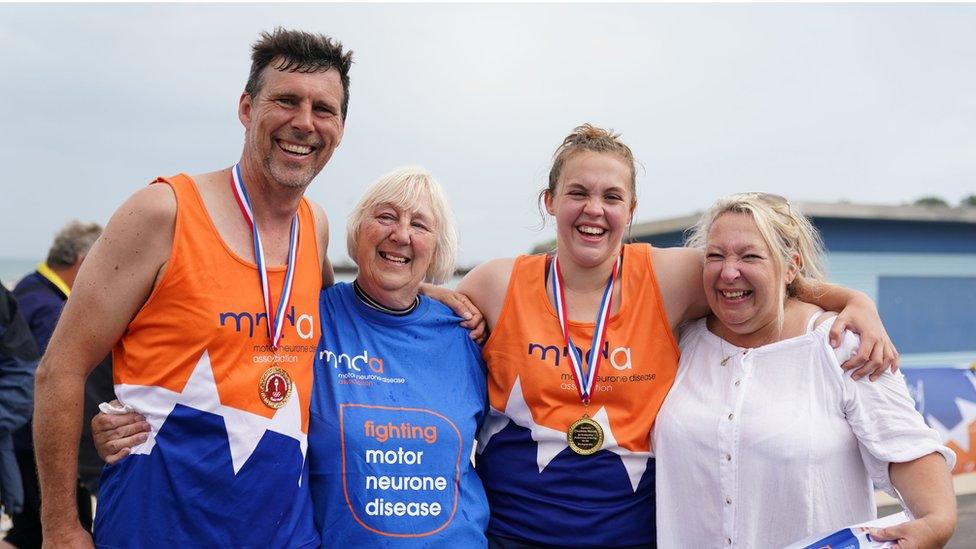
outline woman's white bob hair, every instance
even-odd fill
[[[441,186],[428,171],[420,167],[410,166],[396,169],[382,176],[368,188],[350,215],[347,225],[347,249],[350,257],[355,261],[360,227],[364,219],[378,205],[388,204],[402,211],[418,212],[423,205],[429,206],[435,225],[433,229],[436,235],[436,248],[425,275],[425,281],[435,284],[441,284],[449,280],[454,273],[458,247],[458,237],[454,216]]]

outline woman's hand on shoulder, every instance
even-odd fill
[[[462,318],[460,325],[470,331],[469,336],[478,343],[482,343],[487,333],[484,317],[481,312],[466,295],[454,290],[426,283],[421,285],[421,293],[447,306],[457,315]]]
[[[899,358],[898,352],[885,329],[875,305],[866,295],[861,299],[852,300],[838,315],[830,331],[829,338],[831,346],[837,348],[843,340],[844,330],[850,330],[859,336],[860,344],[856,353],[840,366],[845,370],[855,370],[852,375],[853,379],[858,379],[868,374],[870,381],[876,381],[886,370],[897,371]]]

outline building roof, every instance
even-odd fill
[[[915,205],[893,205],[859,204],[844,202],[827,203],[823,202],[798,202],[792,203],[799,211],[812,218],[827,218],[902,221],[976,223],[976,207],[958,207]],[[651,235],[685,230],[696,222],[703,212],[699,211],[685,216],[645,222],[634,225],[632,231],[634,235]]]
[[[832,203],[798,201],[790,203],[813,220],[835,219],[868,221],[976,224],[976,207],[960,207],[917,205],[895,205],[861,204],[846,202],[836,202]],[[636,223],[632,227],[631,235],[634,239],[643,240],[660,235],[670,235],[683,232],[697,222],[704,211],[699,211],[682,216]],[[533,253],[539,253],[554,249],[555,241],[551,240],[537,245],[533,249]]]

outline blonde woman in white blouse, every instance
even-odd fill
[[[901,374],[884,373],[876,382],[855,381],[839,367],[857,347],[857,336],[849,332],[838,350],[827,343],[833,316],[791,297],[805,284],[823,280],[819,238],[810,223],[780,196],[749,192],[720,199],[696,226],[688,244],[705,249],[704,290],[714,314],[684,327],[680,340],[681,356],[677,378],[659,414],[653,436],[657,463],[657,526],[659,547],[780,547],[809,536],[876,518],[872,484],[903,500],[916,519],[875,533],[882,539],[898,540],[900,547],[940,547],[948,541],[955,527],[956,508],[949,474],[956,458],[916,411]]]

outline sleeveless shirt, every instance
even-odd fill
[[[565,546],[628,546],[654,542],[654,474],[649,435],[657,412],[674,380],[679,351],[668,322],[652,265],[650,245],[634,244],[623,247],[620,310],[609,319],[604,345],[598,352],[603,356],[587,413],[602,426],[605,436],[604,448],[591,456],[578,456],[567,446],[566,431],[585,411],[573,381],[571,365],[559,323],[546,290],[547,258],[541,255],[518,257],[515,262],[500,315],[483,353],[488,366],[490,413],[479,436],[478,471],[484,481],[491,513],[488,534],[543,544]],[[570,335],[589,363],[594,322],[569,322]]]
[[[237,256],[220,237],[191,178],[183,174],[155,181],[170,185],[176,195],[177,211],[171,254],[163,277],[131,322],[113,351],[116,396],[146,417],[152,428],[148,441],[132,449],[132,454],[104,471],[95,531],[96,544],[106,547],[174,546],[301,547],[318,545],[311,512],[306,454],[313,359],[320,332],[316,313],[322,277],[313,214],[305,198],[298,208],[300,227],[293,289],[278,352],[271,352],[265,309],[257,266]],[[280,410],[266,406],[261,397],[261,378],[271,366],[285,370],[294,384],[291,396]],[[273,306],[277,307],[285,272],[284,265],[267,269]]]

